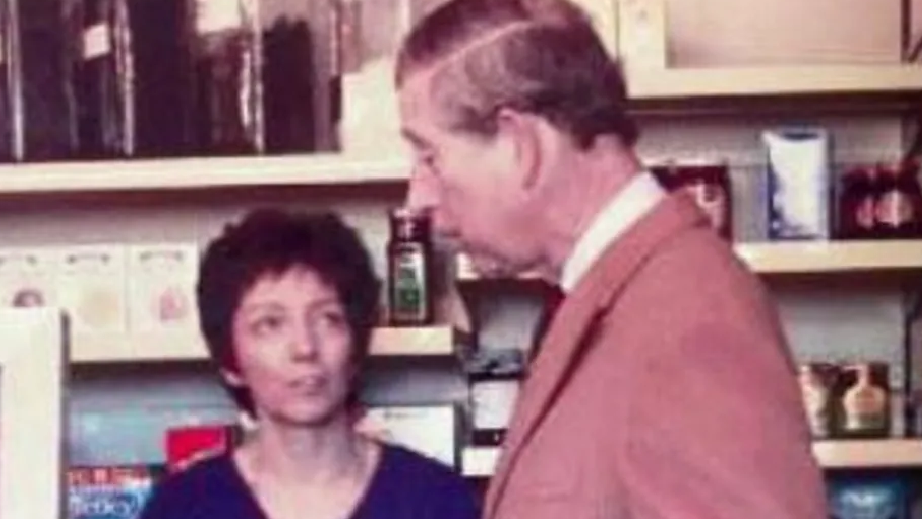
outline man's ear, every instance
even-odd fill
[[[236,371],[225,368],[221,368],[220,371],[220,376],[224,379],[225,383],[232,387],[237,388],[242,388],[246,386],[246,385],[242,377]]]
[[[531,189],[538,183],[540,176],[541,154],[540,138],[535,121],[532,116],[506,108],[501,108],[497,116],[497,124],[499,133],[509,139],[513,146],[513,158],[516,172],[524,189]]]

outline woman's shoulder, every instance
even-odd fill
[[[391,501],[394,506],[392,510],[408,509],[417,511],[428,510],[428,514],[424,513],[416,517],[443,517],[449,519],[472,519],[478,516],[477,506],[472,487],[468,482],[445,464],[409,449],[395,445],[384,445],[378,474],[374,483],[376,496],[369,496],[372,500],[379,499]]]
[[[431,477],[453,479],[460,478],[453,470],[442,462],[411,449],[395,444],[382,444],[382,464],[388,468],[406,474],[418,474]]]
[[[235,486],[233,462],[229,454],[215,457],[199,461],[188,467],[169,474],[157,483],[139,519],[157,519],[171,517],[181,517],[193,510],[211,506],[210,501],[220,499],[226,500],[229,492],[231,493]],[[177,512],[184,515],[177,516]]]

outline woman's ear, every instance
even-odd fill
[[[512,144],[514,167],[523,188],[530,189],[537,185],[540,177],[541,154],[540,139],[536,122],[532,116],[506,108],[501,108],[497,117],[498,129],[501,135],[505,136]]]

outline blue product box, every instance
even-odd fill
[[[829,239],[831,235],[830,214],[831,180],[831,139],[828,131],[822,128],[801,127],[767,130],[762,132],[761,139],[766,161],[768,224],[768,235],[770,240],[811,239]]]

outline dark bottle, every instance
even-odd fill
[[[875,168],[859,167],[848,171],[842,177],[838,200],[838,237],[844,239],[870,239],[875,237],[875,213],[879,184],[877,180],[877,172]]]
[[[21,101],[21,84],[18,76],[17,57],[15,53],[18,36],[16,21],[12,7],[12,0],[0,0],[0,162],[6,162],[21,158],[21,154],[17,155],[17,148],[21,149],[21,143],[17,143],[17,127],[21,131],[21,117],[15,117],[14,112]]]
[[[390,213],[390,238],[387,247],[388,281],[388,300],[389,320],[391,324],[409,326],[430,324],[433,320],[432,269],[433,253],[430,238],[430,221],[428,212],[416,211],[406,208],[397,208]]]
[[[311,2],[304,0],[283,3],[276,0],[260,3],[260,17],[263,29],[263,103],[265,122],[265,152],[272,154],[312,151],[317,148],[316,129],[316,77],[317,73],[313,25],[317,25]]]
[[[731,188],[727,163],[690,162],[688,163],[672,163],[652,167],[651,171],[654,176],[664,188],[670,191],[682,191],[688,194],[698,207],[704,212],[714,229],[725,239],[732,240],[733,233],[732,220],[732,201]]]
[[[24,160],[35,161],[72,158],[77,148],[77,135],[71,64],[78,38],[64,7],[69,0],[19,0],[11,3],[16,6],[16,17],[19,23],[19,54],[22,82],[22,155]]]
[[[134,61],[127,0],[82,0],[79,14],[81,31],[80,40],[80,52],[75,63],[74,76],[77,110],[78,143],[80,156],[84,158],[96,158],[133,156],[136,150],[134,83]]]
[[[912,161],[906,161],[901,163],[878,166],[879,184],[880,185],[875,207],[875,233],[882,238],[914,238],[922,236],[922,194],[918,179],[919,165]]]
[[[187,0],[129,0],[131,46],[134,59],[134,82],[136,149],[136,156],[154,157],[177,156],[194,152],[193,119],[193,87],[191,46],[194,20],[191,14],[194,4]]]
[[[256,19],[255,2],[244,0],[194,0],[194,42],[192,48],[194,64],[194,110],[196,151],[208,154],[228,155],[262,153],[264,148],[261,35]]]

